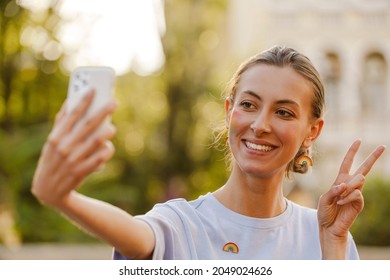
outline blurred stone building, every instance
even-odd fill
[[[326,1],[314,0],[230,0],[228,16],[228,46],[230,55],[240,61],[262,50],[278,44],[292,47],[307,55],[313,62],[322,75],[326,89],[327,112],[324,130],[317,143],[313,172],[302,179],[298,176],[298,186],[300,190],[310,190],[314,197],[330,186],[334,179],[346,151],[354,139],[361,138],[363,142],[356,160],[357,166],[377,145],[386,144],[390,149],[390,73],[389,69],[390,57],[390,0],[330,0]],[[390,152],[386,151],[371,171],[385,177],[390,175]]]

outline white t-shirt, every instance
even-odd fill
[[[271,259],[290,260],[321,259],[321,253],[316,210],[304,207],[287,200],[287,208],[281,215],[271,218],[262,219],[245,216],[237,213],[223,206],[210,192],[190,202],[183,199],[174,199],[162,204],[156,204],[154,208],[146,214],[136,217],[148,223],[152,228],[156,238],[156,243],[152,259],[183,259],[187,260],[194,259],[215,259],[219,260],[230,259]],[[347,251],[347,259],[360,259],[354,242],[350,234]]]

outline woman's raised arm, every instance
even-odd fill
[[[53,128],[43,148],[34,176],[31,190],[35,197],[43,204],[53,208],[62,213],[89,233],[104,240],[113,246],[124,255],[130,258],[149,258],[153,252],[155,239],[151,228],[145,223],[134,218],[129,214],[110,204],[87,197],[77,193],[76,189],[87,176],[98,169],[110,159],[115,151],[110,139],[115,135],[115,128],[112,124],[101,126],[107,116],[111,115],[117,106],[114,101],[105,106],[94,116],[88,119],[84,117],[94,97],[94,92],[90,91],[82,100],[80,104],[71,112],[67,113],[64,105],[58,114]]]

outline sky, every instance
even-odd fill
[[[164,56],[161,39],[165,32],[165,23],[163,5],[163,0],[62,0],[58,12],[62,19],[61,27],[56,30],[57,37],[60,42],[65,53],[71,54],[63,62],[66,69],[70,71],[79,66],[96,65],[112,66],[118,75],[124,74],[131,70],[140,75],[146,76],[157,72],[164,65]],[[51,0],[36,1],[32,0],[19,0],[20,4],[34,11],[45,9]]]

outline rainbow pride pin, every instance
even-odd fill
[[[223,247],[223,251],[228,252],[229,252],[237,254],[239,252],[239,248],[238,247],[235,243],[231,242],[226,243]]]
[[[299,165],[305,165],[312,166],[313,164],[313,162],[311,158],[305,155],[303,155],[299,157],[296,161]]]

